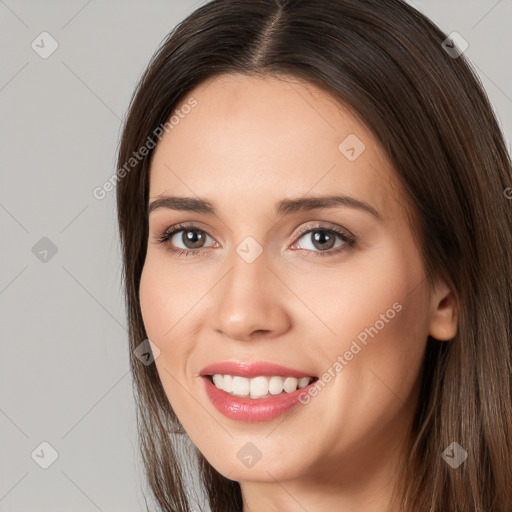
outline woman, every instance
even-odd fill
[[[212,511],[469,511],[504,512],[512,510],[511,205],[511,161],[490,103],[457,42],[402,0],[214,0],[197,9],[172,32],[151,61],[133,96],[119,151],[117,200],[141,446],[148,482],[161,510],[186,511],[194,508],[184,478],[186,468],[178,440],[190,440]]]

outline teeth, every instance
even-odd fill
[[[232,392],[233,386],[233,377],[227,374],[226,379],[223,379],[223,389],[225,385],[225,389],[229,392]]]
[[[260,376],[262,377],[258,377],[251,379],[243,379],[250,381],[250,396],[254,398],[259,398],[264,396],[268,394],[269,390],[269,382],[266,377]]]
[[[280,394],[283,390],[283,380],[281,377],[277,376],[271,376],[269,380],[269,393],[272,395]]]
[[[270,377],[260,376],[251,379],[239,376],[215,374],[212,378],[214,385],[219,389],[236,396],[255,398],[264,398],[284,392],[291,393],[308,385],[314,379],[311,377],[304,377],[299,379],[292,377],[286,377],[274,376]]]
[[[249,395],[250,387],[250,383],[249,379],[243,377],[237,376],[233,376],[232,393],[237,396],[245,396]]]

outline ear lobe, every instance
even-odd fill
[[[446,341],[454,338],[457,333],[458,313],[456,299],[454,294],[443,280],[436,285],[432,294],[431,311],[431,315],[429,327],[429,335],[437,340]]]

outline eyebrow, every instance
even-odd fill
[[[377,210],[367,203],[349,196],[343,195],[332,195],[328,196],[304,197],[293,199],[284,199],[275,204],[275,213],[278,215],[287,215],[301,211],[309,211],[319,209],[326,209],[340,207],[347,207],[362,210],[370,214],[382,222],[382,217]],[[193,197],[165,196],[160,196],[149,204],[147,212],[148,216],[153,211],[160,208],[165,208],[178,211],[190,211],[215,216],[217,215],[217,210],[211,202],[205,199]]]

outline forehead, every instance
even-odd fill
[[[175,113],[192,98],[197,102],[195,107],[183,110],[177,123],[162,137],[155,150],[150,171],[150,198],[167,193],[219,198],[219,203],[225,200],[232,204],[235,197],[243,204],[265,200],[275,202],[286,197],[295,197],[306,194],[345,193],[370,198],[375,208],[381,211],[392,208],[391,197],[396,186],[394,173],[381,147],[369,129],[345,106],[323,90],[294,78],[258,77],[235,75],[224,75],[204,82],[192,91],[176,108]]]

